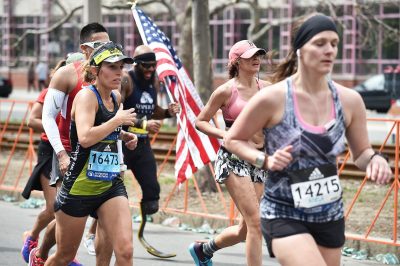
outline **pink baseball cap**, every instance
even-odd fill
[[[229,61],[232,62],[236,60],[240,57],[246,59],[251,58],[254,54],[259,53],[264,55],[266,54],[266,50],[261,48],[257,48],[255,44],[252,42],[248,40],[241,40],[233,45],[229,52]]]

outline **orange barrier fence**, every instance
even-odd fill
[[[237,218],[238,214],[233,201],[230,198],[230,204],[229,208],[222,189],[218,183],[214,181],[217,190],[218,198],[218,204],[222,205],[220,212],[210,212],[207,207],[207,200],[204,199],[195,175],[192,175],[191,179],[187,180],[182,184],[175,183],[173,187],[166,197],[162,201],[160,205],[161,206],[161,210],[167,213],[174,213],[195,216],[213,219],[226,220],[232,225]],[[160,178],[160,176],[163,172],[164,168],[167,163],[170,156],[175,147],[177,136],[176,136],[170,145],[163,162],[158,167],[157,177]],[[190,190],[189,183],[193,183],[194,188],[196,192],[197,198],[200,204],[200,210],[191,210],[191,205],[189,201],[194,199],[189,196]],[[183,195],[180,201],[180,208],[177,206],[171,206],[171,200],[179,194],[181,194],[177,192],[183,188]],[[213,166],[210,162],[207,166],[213,177],[214,175],[214,170]],[[138,207],[138,203],[134,200],[130,202],[132,207]],[[151,140],[151,145],[156,141],[157,135],[156,133]],[[218,123],[214,123],[218,126]]]
[[[32,106],[32,102],[24,101],[0,100],[0,190],[18,192],[22,190],[32,170],[33,163],[36,163],[36,155],[34,150],[33,135],[32,129],[25,133],[22,129]],[[368,125],[376,126],[381,132],[382,136],[374,136],[381,144],[380,151],[387,145],[395,145],[394,157],[390,162],[394,174],[394,178],[375,213],[370,219],[370,224],[365,228],[365,232],[359,233],[362,229],[357,230],[355,234],[346,233],[346,238],[396,246],[400,246],[397,240],[399,176],[398,166],[399,160],[399,134],[400,120],[388,119],[368,119]],[[174,213],[211,219],[223,220],[230,224],[234,224],[238,214],[233,202],[229,197],[225,189],[216,183],[217,193],[203,193],[198,183],[199,172],[180,186],[175,182],[160,200],[160,209],[167,213]],[[389,236],[372,236],[379,217],[392,196],[393,204],[389,206],[393,225]],[[345,216],[347,221],[351,218],[357,204],[364,203],[361,199],[367,183],[367,179],[365,176],[346,211]],[[128,189],[135,197],[130,196],[130,205],[136,208],[140,205],[141,189],[132,177],[133,182],[128,182]],[[176,138],[170,143],[163,162],[158,167],[158,178],[165,174],[169,159],[175,148]],[[339,176],[349,163],[349,152],[342,161],[339,167]],[[208,164],[208,171],[214,176],[214,170],[212,164]],[[5,139],[13,139],[12,145],[6,146]],[[18,124],[18,129],[10,129],[11,121],[13,125]],[[151,141],[153,145],[158,135],[155,134]],[[17,145],[22,145],[23,149],[16,150]],[[130,179],[130,171],[125,178]],[[385,189],[384,186],[375,189]],[[162,184],[161,190],[165,190]],[[369,219],[366,215],[363,219]],[[132,183],[133,188],[129,189]]]
[[[22,191],[37,159],[34,146],[33,131],[23,131],[30,111],[34,102],[29,101],[7,100],[0,100],[0,190],[18,192]],[[223,191],[219,184],[216,183],[218,194],[218,199],[217,203],[222,206],[222,210],[216,213],[208,210],[207,205],[215,204],[215,200],[210,202],[204,198],[194,175],[192,178],[183,184],[182,189],[177,189],[181,186],[175,184],[172,189],[165,198],[160,205],[162,210],[167,213],[177,213],[198,216],[208,218],[225,220],[232,224],[237,216],[234,205],[232,200],[228,208]],[[128,194],[132,194],[135,196],[130,195],[130,205],[138,209],[141,196],[141,189],[133,177],[133,182],[128,182]],[[172,143],[171,143],[163,161],[158,167],[158,178],[162,174],[165,169],[170,157],[175,149],[176,137]],[[192,188],[189,184],[193,183],[198,198],[194,200],[190,193]],[[200,207],[195,210],[191,210],[192,201],[200,201]],[[155,134],[151,140],[151,144],[155,143],[158,134]],[[125,178],[130,178],[132,172],[128,171]],[[212,164],[208,164],[210,170],[213,175],[213,169]],[[13,139],[13,145],[9,148],[10,139]],[[182,199],[172,201],[178,197],[182,197]],[[18,125],[17,133],[14,125]],[[129,186],[132,183],[132,188]]]
[[[33,103],[28,101],[8,100],[0,100],[0,180],[0,190],[13,191],[20,191],[24,188],[20,187],[21,180],[26,180],[26,178],[32,171],[33,163],[36,159],[36,155],[33,144],[33,132],[31,129],[27,133],[22,130],[27,119]],[[9,127],[10,122],[19,125],[16,135],[14,130],[11,131]],[[11,147],[5,147],[4,145],[6,138],[14,140]],[[17,146],[21,143],[25,143],[25,150],[16,152]]]
[[[381,129],[390,128],[384,137],[381,145],[379,151],[381,151],[388,145],[391,139],[394,143],[395,147],[394,160],[389,160],[393,173],[393,180],[388,188],[387,192],[381,200],[379,207],[374,214],[372,209],[370,213],[374,215],[370,217],[366,215],[362,218],[366,219],[370,219],[370,225],[363,231],[356,234],[346,233],[346,237],[349,239],[358,240],[396,246],[400,246],[397,233],[398,217],[398,203],[399,179],[399,136],[400,120],[390,119],[372,119],[368,119],[369,124],[375,123],[377,128]],[[385,205],[392,213],[392,226],[391,235],[371,236],[379,218],[384,219],[391,218],[381,215]],[[350,219],[353,212],[354,212],[356,203],[361,201],[362,192],[365,188],[368,178],[365,176],[345,213],[346,221]],[[348,152],[345,158],[344,162],[339,170],[339,174],[342,172],[349,157],[350,157]],[[389,197],[392,193],[393,202],[392,205],[387,205]],[[375,189],[384,189],[387,187],[383,186],[382,187],[378,187]]]

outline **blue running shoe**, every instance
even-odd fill
[[[36,256],[36,255],[38,248],[33,248],[30,253],[29,258],[28,266],[44,266],[46,260],[45,260],[41,258]]]
[[[202,248],[202,243],[195,242],[191,244],[188,249],[196,265],[197,266],[212,266],[213,264],[211,258],[213,257],[209,257],[204,254]]]
[[[76,258],[67,265],[69,266],[83,266],[83,264],[79,263],[77,259]]]
[[[21,251],[22,256],[25,262],[28,263],[29,261],[30,252],[35,248],[38,246],[38,239],[34,240],[31,236],[29,231],[25,231],[23,235],[24,243],[22,248]]]

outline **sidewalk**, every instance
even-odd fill
[[[10,94],[8,98],[5,98],[6,99],[15,100],[25,100],[32,101],[36,100],[38,96],[41,93],[38,91],[32,91],[32,90],[28,92],[26,88],[22,88],[16,87],[18,88],[13,88],[13,90],[11,94]],[[3,99],[4,98],[0,98]]]
[[[188,245],[195,240],[203,240],[214,236],[211,235],[195,233],[190,231],[183,231],[176,228],[167,227],[157,224],[149,223],[146,225],[145,236],[146,240],[156,248],[164,252],[173,253],[177,253],[176,257],[169,259],[160,259],[148,254],[138,241],[137,234],[139,223],[133,223],[134,235],[134,261],[135,265],[146,266],[185,265],[194,265],[193,261],[187,250]],[[23,209],[19,207],[18,203],[11,203],[0,200],[0,210],[4,215],[3,219],[0,219],[0,228],[2,228],[2,236],[0,239],[0,254],[2,254],[2,266],[26,265],[22,259],[20,253],[22,242],[21,236],[23,232],[31,227],[40,209]],[[216,253],[213,260],[215,266],[233,266],[246,265],[245,254],[245,243],[240,243],[235,246],[223,249]],[[87,266],[95,265],[95,257],[87,254],[86,250],[81,242],[77,256],[80,262]],[[342,266],[355,266],[382,265],[375,262],[369,261],[358,261],[347,257],[343,257],[342,262]],[[275,266],[279,265],[275,259],[269,258],[265,244],[263,246],[263,265],[268,265]],[[90,218],[88,224],[90,224]]]

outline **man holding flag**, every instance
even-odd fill
[[[192,82],[188,76],[168,37],[153,23],[151,19],[144,14],[139,8],[132,7],[133,15],[144,45],[145,44],[152,48],[156,56],[157,62],[156,71],[160,80],[164,81],[170,98],[179,103],[182,110],[177,117],[178,121],[178,135],[176,147],[176,155],[175,174],[179,183],[183,183],[188,178],[190,178],[197,169],[214,160],[220,145],[219,141],[215,138],[210,137],[196,130],[194,125],[196,118],[204,106]]]
[[[150,119],[164,119],[177,114],[178,126],[178,133],[176,145],[176,153],[175,174],[178,182],[183,183],[186,179],[191,177],[196,170],[215,159],[220,145],[219,141],[196,130],[194,125],[196,117],[204,106],[200,98],[169,39],[140,9],[132,6],[133,15],[144,45],[137,47],[134,54],[135,66],[123,79],[121,93],[124,103],[124,108],[134,107],[139,119],[130,130],[138,135],[139,139],[138,146],[134,152],[124,151],[124,160],[140,183],[143,193],[141,205],[142,222],[138,233],[140,241],[149,253],[157,257],[166,258],[176,255],[162,253],[148,244],[143,237],[143,232],[147,214],[158,212],[158,202],[160,189],[156,177],[156,166],[153,154],[147,138],[147,132],[159,132],[160,123]],[[158,106],[156,101],[157,91],[159,84],[158,80],[162,80],[166,87],[171,103],[167,109],[163,109]],[[140,142],[146,150],[145,156],[140,151]],[[147,157],[140,160],[147,160],[146,166],[138,160],[141,156]],[[140,156],[133,157],[135,153],[140,153]]]
[[[134,68],[125,73],[122,79],[121,92],[122,101],[125,109],[134,108],[137,114],[137,118],[134,126],[130,126],[126,130],[137,135],[138,139],[137,149],[131,150],[123,148],[124,160],[128,168],[132,171],[142,190],[142,199],[140,204],[141,210],[141,225],[139,231],[139,238],[144,245],[143,232],[146,221],[146,216],[157,212],[159,208],[160,188],[157,178],[157,170],[156,161],[150,144],[149,133],[157,133],[161,127],[160,119],[171,118],[181,111],[178,103],[170,103],[168,109],[164,109],[159,106],[157,102],[157,93],[159,92],[160,82],[155,74],[156,62],[156,55],[149,46],[141,45],[135,49],[134,56]],[[165,254],[149,247],[148,251],[154,251],[150,254],[160,257],[171,257],[175,254]]]

